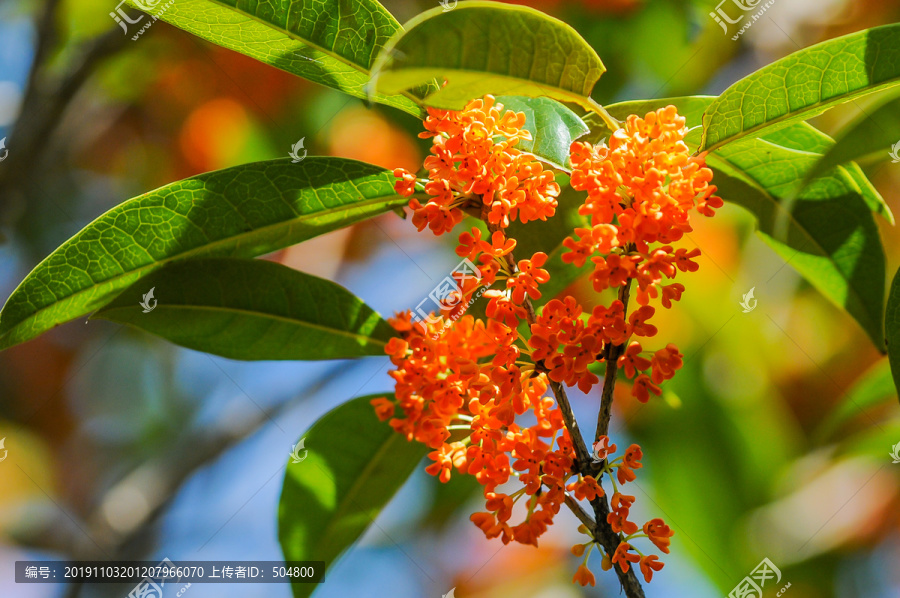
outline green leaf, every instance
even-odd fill
[[[547,96],[564,102],[575,102],[590,109],[590,93],[605,68],[591,46],[570,26],[531,8],[475,0],[461,3],[455,9],[445,12],[440,6],[419,15],[406,24],[407,31],[394,37],[377,57],[372,75],[377,90],[389,94],[396,94],[435,80],[447,80],[446,85],[425,98],[425,104],[446,109],[462,109],[469,100],[488,94],[501,95]]]
[[[827,135],[805,122],[799,122],[766,134],[761,138],[775,144],[802,152],[813,153],[821,163],[821,156],[827,153],[834,145],[834,141]],[[855,186],[872,212],[880,215],[894,225],[894,216],[884,199],[855,162],[850,162],[831,171],[829,176],[838,177],[851,186]],[[814,176],[807,174],[804,181],[796,185],[794,193],[801,193],[813,178],[826,178],[827,171]],[[815,166],[808,169],[811,173]]]
[[[561,170],[569,171],[569,150],[573,141],[588,133],[589,129],[579,116],[567,107],[552,99],[543,97],[533,98],[521,96],[501,96],[496,99],[509,110],[525,113],[526,121],[524,128],[532,134],[532,140],[520,141],[515,147],[524,152],[532,153],[538,158]]]
[[[826,297],[852,315],[872,339],[877,348],[883,349],[883,320],[885,273],[885,256],[874,220],[868,207],[854,187],[836,177],[817,179],[797,197],[792,199],[796,183],[805,169],[811,167],[815,158],[759,139],[724,148],[730,153],[722,161],[711,155],[708,162],[716,171],[714,178],[720,196],[747,209],[757,217],[760,235],[778,254]]]
[[[0,313],[0,350],[31,339],[55,326],[98,309],[138,279],[174,260],[204,256],[255,257],[364,220],[408,203],[393,191],[394,176],[385,169],[351,160],[337,158],[309,157],[296,165],[285,159],[249,164],[217,171],[175,182],[125,202],[103,214],[42,261],[15,290]]]
[[[322,417],[302,437],[307,456],[299,463],[288,464],[278,510],[279,539],[286,560],[306,560],[325,561],[327,567],[333,565],[344,551],[359,538],[410,475],[429,450],[421,443],[409,442],[386,423],[378,420],[369,401],[378,396],[393,398],[389,393],[356,398],[334,409]],[[305,598],[313,592],[315,585],[294,583],[292,587],[295,598]]]
[[[889,361],[895,387],[900,391],[900,269],[894,277],[888,297],[885,318],[885,339],[888,351]]]
[[[844,308],[857,320],[879,349],[883,349],[883,310],[885,257],[878,231],[871,214],[872,209],[891,217],[883,201],[861,172],[856,177],[841,166],[801,191],[798,184],[832,142],[828,137],[805,123],[795,123],[782,129],[769,131],[761,139],[746,139],[719,149],[708,155],[707,164],[715,170],[713,183],[719,187],[718,194],[725,200],[741,205],[757,217],[760,236],[798,272],[831,301]],[[685,117],[689,128],[696,127],[705,102],[710,102],[712,98],[692,97],[633,102],[608,106],[607,110],[619,120],[632,113],[641,114],[673,103]]]
[[[894,24],[866,30],[826,41],[794,53],[771,64],[742,79],[727,89],[710,105],[703,118],[704,131],[700,147],[704,151],[711,151],[743,137],[758,136],[767,128],[785,126],[796,121],[809,119],[833,106],[900,83],[900,25]]]
[[[842,129],[838,135],[834,146],[830,148],[806,177],[805,183],[838,165],[846,164],[854,160],[876,156],[882,159],[891,158],[896,161],[900,161],[900,104],[900,98],[895,98],[883,104]]]
[[[355,358],[370,355],[384,355],[384,346],[394,335],[393,328],[375,312],[350,292],[335,283],[268,261],[231,258],[200,258],[170,264],[140,279],[93,316],[136,326],[179,345],[233,359],[252,360],[314,360]],[[145,301],[144,297],[150,290],[154,291],[154,301]],[[143,304],[152,307],[147,313]]]
[[[889,360],[882,360],[861,377],[845,394],[839,405],[834,408],[817,430],[816,436],[820,441],[831,437],[846,422],[862,413],[895,397],[897,393],[891,374]]]
[[[366,86],[370,78],[369,69],[375,56],[392,35],[402,30],[400,25],[386,9],[374,0],[274,0],[267,2],[252,0],[177,0],[165,9],[155,11],[160,19],[201,38],[269,65],[359,98],[367,98]],[[368,99],[392,106],[419,117],[425,114],[413,94],[392,96],[374,95]],[[133,8],[142,8],[133,0],[125,0]]]

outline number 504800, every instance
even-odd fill
[[[308,566],[296,567],[273,567],[273,574],[277,577],[308,578],[314,576],[314,567]]]

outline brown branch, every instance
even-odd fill
[[[74,98],[104,60],[125,47],[126,36],[122,35],[117,26],[85,44],[75,51],[76,56],[68,70],[53,81],[48,81],[42,65],[36,62],[31,71],[22,110],[9,137],[9,160],[0,174],[0,187],[4,192],[0,201],[0,220],[11,219],[16,207],[10,204],[24,202],[24,188],[41,168],[41,154],[45,152],[52,136]],[[53,33],[49,28],[39,43],[38,53],[47,53],[46,47]],[[49,2],[48,8],[55,3]]]
[[[614,388],[618,369],[618,359],[622,353],[625,344],[611,345],[606,346],[606,368],[595,436],[595,441],[601,436],[607,435],[610,422]],[[628,279],[627,283],[619,289],[618,298],[624,305],[624,316],[627,312],[632,279]]]
[[[590,531],[592,536],[611,557],[621,541],[620,535],[613,531],[607,519],[610,509],[605,496],[597,497],[591,504],[596,515],[593,520],[570,495],[566,494],[565,503]],[[552,380],[548,378],[551,389],[562,413],[564,422],[571,438],[576,455],[575,471],[581,475],[596,475],[597,470],[592,463],[591,453],[587,448],[563,385]],[[627,598],[646,598],[633,566],[626,573],[616,564],[614,569]],[[530,300],[527,296],[524,302],[528,324],[535,324],[536,312]],[[505,256],[510,275],[517,272],[517,266],[512,251]],[[501,228],[489,223],[485,206],[482,213],[482,217],[491,233],[497,232]],[[624,293],[620,292],[620,298],[627,307],[630,280],[628,286],[622,288]],[[542,362],[536,362],[536,366],[546,371]],[[615,371],[612,375],[614,384]],[[609,373],[609,363],[606,368]]]
[[[611,557],[621,542],[619,534],[615,533],[607,522],[607,516],[611,512],[605,495],[590,502],[594,508],[596,523],[594,537]],[[627,573],[622,571],[619,566],[615,564],[614,569],[627,598],[645,598],[645,594],[636,574],[634,566],[630,567]]]

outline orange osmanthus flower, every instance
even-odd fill
[[[475,225],[459,235],[455,253],[477,264],[481,277],[458,279],[459,294],[466,302],[478,293],[486,302],[483,319],[464,314],[465,307],[448,309],[418,324],[407,311],[389,320],[397,335],[384,348],[393,363],[394,397],[372,400],[377,416],[407,438],[430,447],[428,472],[446,483],[453,475],[471,475],[482,485],[485,509],[469,518],[487,537],[536,546],[571,491],[573,500],[604,500],[603,475],[614,485],[606,524],[620,539],[612,554],[602,550],[602,569],[618,565],[624,573],[636,562],[647,581],[663,566],[656,555],[639,556],[631,543],[641,530],[628,516],[635,497],[620,493],[618,485],[635,481],[644,454],[636,443],[614,460],[615,446],[606,435],[595,439],[591,453],[593,471],[578,463],[562,409],[548,390],[553,383],[575,386],[587,393],[600,382],[594,367],[610,358],[632,382],[632,395],[645,403],[683,366],[683,356],[673,343],[648,352],[636,337],[653,338],[659,331],[651,321],[658,308],[671,309],[686,287],[671,278],[697,270],[700,250],[672,246],[691,230],[690,217],[694,211],[710,217],[721,204],[703,155],[691,155],[684,142],[685,122],[672,106],[649,113],[643,118],[632,116],[602,145],[574,142],[570,149],[571,187],[587,195],[578,213],[588,218],[588,226],[576,228],[564,242],[563,261],[580,267],[592,263],[591,280],[595,291],[621,290],[619,297],[586,311],[574,297],[544,298],[541,287],[550,281],[547,253],[513,257],[518,242],[507,231],[512,221],[543,220],[555,214],[560,189],[553,172],[516,146],[529,138],[525,114],[508,111],[490,95],[456,111],[429,109],[422,137],[432,139],[431,155],[424,162],[427,180],[397,168],[395,191],[410,198],[413,225],[439,235],[449,232],[468,214],[485,220],[488,232]],[[645,523],[643,533],[662,553],[668,553],[672,531],[660,518]],[[582,526],[590,541],[573,547],[572,553],[585,558],[572,580],[583,585],[596,584],[586,560],[597,540]],[[633,287],[637,307],[628,313],[626,288]]]

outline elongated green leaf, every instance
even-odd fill
[[[133,325],[186,347],[234,359],[251,360],[313,360],[354,358],[369,355],[384,355],[384,346],[394,334],[393,330],[380,316],[351,293],[335,283],[268,261],[232,258],[200,258],[170,264],[140,279],[93,316]],[[144,298],[152,289],[155,300],[147,302]]]
[[[851,161],[868,157],[875,157],[900,162],[900,98],[896,98],[867,113],[846,127],[838,134],[835,145],[825,154],[807,176],[805,183],[838,165],[846,164]]]
[[[422,444],[408,441],[385,423],[378,420],[369,401],[378,396],[393,397],[388,394],[357,398],[334,409],[321,418],[302,437],[305,454],[300,453],[301,462],[288,464],[278,510],[279,539],[286,560],[318,560],[331,567],[345,550],[357,540],[410,475],[428,451]],[[296,583],[292,587],[295,598],[307,598],[316,585]]]
[[[888,297],[885,318],[885,339],[888,351],[889,361],[895,387],[900,393],[900,269],[893,279]]]
[[[285,159],[250,164],[208,173],[176,182],[127,201],[102,215],[40,263],[15,290],[0,313],[0,349],[31,339],[55,326],[99,308],[139,278],[174,260],[203,256],[255,257],[366,219],[406,204],[407,200],[395,194],[391,172],[376,166],[339,158],[309,157],[296,165]]]
[[[161,0],[155,13],[161,19],[198,37],[248,56],[271,66],[360,98],[366,98],[366,85],[369,80],[369,69],[375,56],[391,36],[401,30],[400,25],[386,9],[374,0],[274,0],[270,2],[259,2],[255,0],[177,0],[162,10],[165,0]],[[414,96],[387,96],[378,94],[369,98],[420,117],[425,114]],[[142,8],[133,0],[125,0],[131,7]]]
[[[507,95],[544,96],[589,107],[588,96],[605,68],[594,50],[568,25],[531,8],[475,0],[461,3],[454,9],[446,12],[440,6],[419,15],[406,25],[407,31],[394,37],[379,54],[372,71],[378,92],[395,94],[435,80],[446,80],[447,84],[424,99],[428,105],[448,109],[462,109],[469,100],[488,94]]]
[[[828,137],[805,123],[794,123],[782,129],[769,131],[761,139],[747,139],[721,148],[708,155],[707,164],[715,170],[714,181],[722,198],[745,208],[757,217],[760,236],[796,270],[824,295],[836,304],[844,308],[857,320],[879,349],[883,349],[883,309],[885,256],[871,210],[877,210],[892,218],[882,199],[861,173],[858,178],[842,167],[835,168],[829,175],[817,179],[797,196],[802,178],[832,143]],[[619,120],[632,113],[642,114],[673,103],[686,118],[688,127],[695,128],[708,98],[695,97],[632,102],[608,106],[607,110]],[[866,185],[865,192],[860,188],[859,181]]]
[[[894,398],[897,394],[891,374],[889,360],[882,360],[864,375],[847,391],[838,404],[820,426],[815,434],[820,440],[829,438],[847,421],[882,403]]]
[[[722,159],[717,154],[709,157],[709,164],[716,169],[715,183],[722,197],[746,208],[757,217],[760,235],[775,251],[825,296],[852,315],[867,333],[879,349],[883,349],[883,321],[885,278],[885,256],[874,220],[868,207],[851,181],[836,177],[818,178],[797,197],[793,198],[798,179],[818,158],[760,139],[753,139],[721,149]]]
[[[525,127],[531,134],[533,139],[519,142],[516,147],[522,151],[531,153],[555,167],[564,170],[569,170],[569,150],[572,142],[589,132],[588,127],[580,117],[567,107],[552,99],[543,97],[533,98],[522,96],[501,96],[496,99],[504,105],[506,109],[524,113],[526,117]]]
[[[766,129],[810,118],[835,105],[900,83],[900,25],[893,24],[862,31],[826,41],[794,53],[765,67],[742,79],[724,91],[707,110],[703,119],[704,128],[701,150],[710,151],[741,138],[758,136]]]

